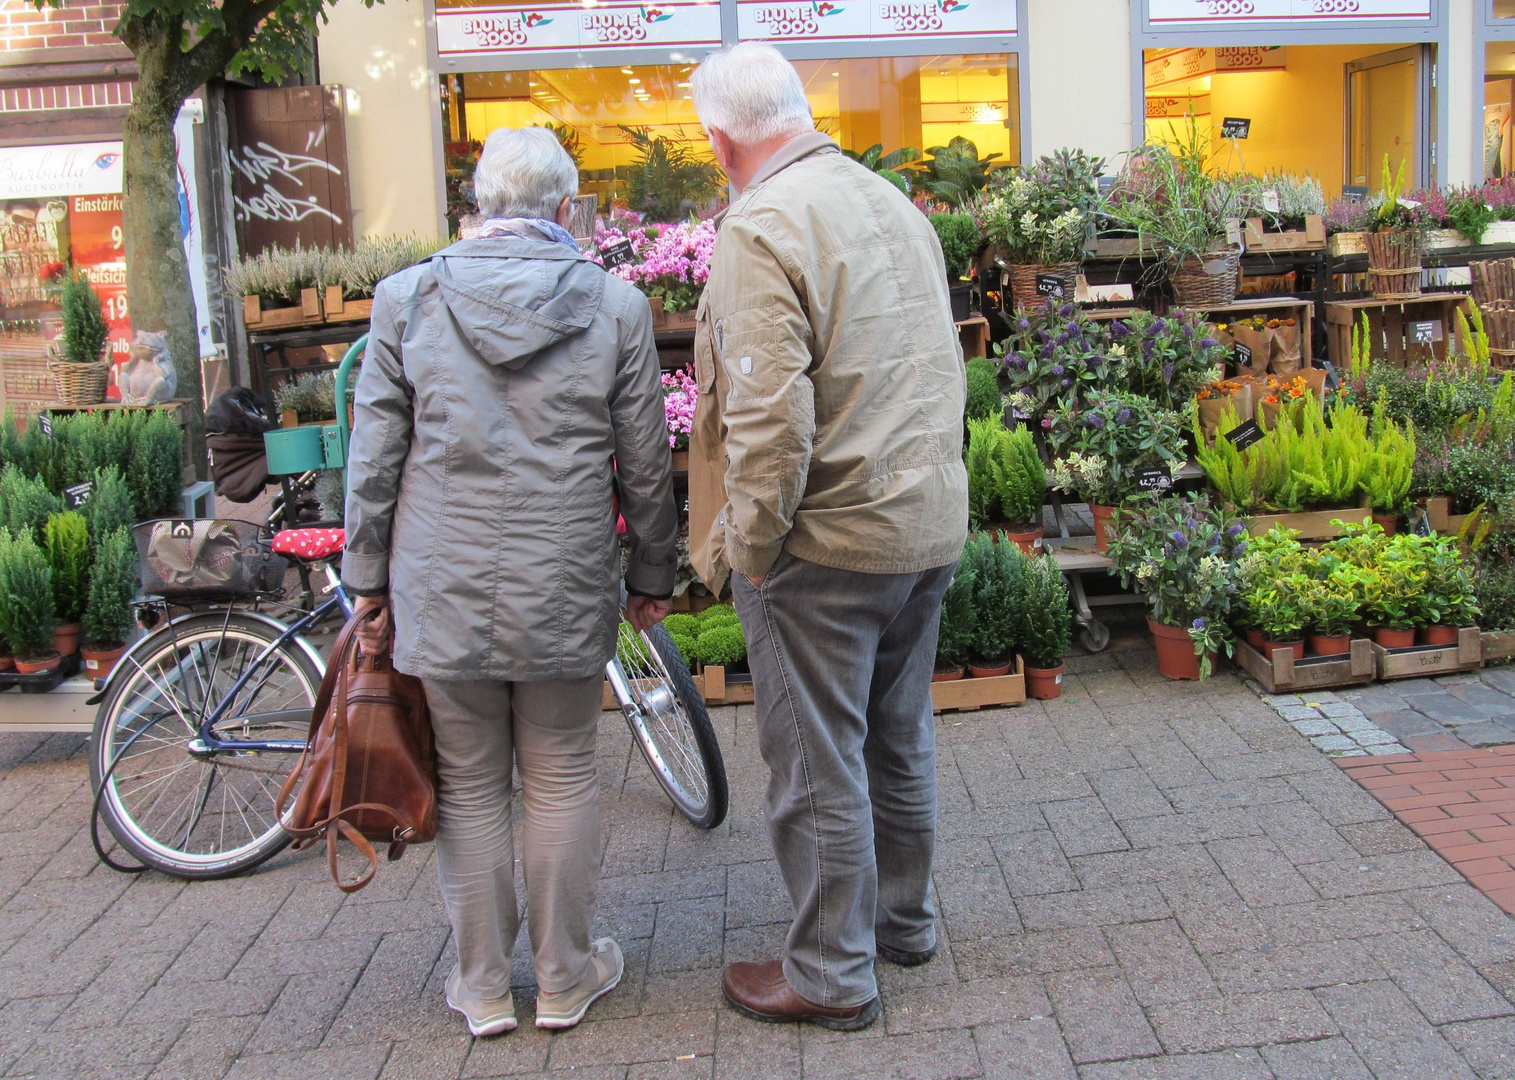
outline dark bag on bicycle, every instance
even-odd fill
[[[371,881],[378,863],[372,842],[389,842],[388,859],[398,860],[407,844],[432,841],[436,834],[438,817],[436,764],[430,719],[421,680],[393,670],[390,655],[362,656],[355,635],[360,616],[351,618],[337,639],[312,715],[307,748],[281,789],[277,806],[280,818],[292,792],[299,787],[286,829],[299,849],[325,837],[329,869],[338,888],[350,894]],[[343,883],[337,867],[338,838],[345,837],[368,859],[369,867],[357,880]]]

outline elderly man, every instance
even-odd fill
[[[370,341],[358,387],[349,468],[343,581],[362,598],[358,609],[386,608],[360,640],[368,652],[394,645],[394,666],[423,680],[435,736],[439,776],[438,875],[459,952],[445,995],[476,1037],[514,1029],[510,953],[518,930],[511,823],[512,757],[521,781],[527,916],[538,981],[536,1025],[569,1028],[622,977],[623,958],[613,939],[590,940],[601,852],[595,748],[605,666],[615,648],[622,571],[612,488],[616,480],[632,545],[625,576],[632,622],[643,629],[667,613],[674,580],[676,520],[659,369],[646,297],[582,256],[565,227],[579,178],[573,162],[546,128],[496,130],[485,144],[473,181],[485,221],[478,238],[454,244],[420,265],[384,280],[375,294]]]
[[[874,955],[908,966],[927,961],[935,951],[934,913],[928,897],[935,835],[935,754],[930,689],[941,601],[966,538],[967,500],[962,440],[965,381],[940,246],[931,224],[893,185],[845,157],[814,125],[798,74],[773,48],[750,42],[710,55],[693,74],[694,106],[737,196],[722,220],[698,316],[696,367],[701,392],[691,454],[691,554],[700,575],[717,589],[731,572],[735,602],[749,642],[761,751],[770,771],[766,810],[773,846],[796,913],[781,957],[766,963],[732,963],[723,974],[724,994],[741,1013],[766,1021],[802,1020],[845,1031],[865,1027],[879,1015]]]

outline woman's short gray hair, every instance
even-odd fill
[[[691,78],[695,107],[701,123],[708,129],[717,128],[740,145],[757,145],[773,139],[813,131],[813,116],[797,71],[773,46],[758,42],[746,42],[711,53],[698,67]]]
[[[475,197],[484,218],[520,217],[554,220],[564,198],[576,196],[580,178],[574,162],[551,131],[543,127],[498,128],[487,137],[474,174]]]

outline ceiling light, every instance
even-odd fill
[[[689,82],[680,82],[675,85],[680,88],[690,88],[692,84]]]
[[[628,67],[624,67],[620,69],[623,74],[629,75],[634,74],[634,69]]]
[[[834,77],[839,77],[840,73],[839,71],[834,71],[830,73]]]
[[[634,85],[639,85],[642,80],[636,78],[632,78],[628,80],[629,84]]]
[[[539,85],[539,83],[534,81],[529,81],[528,86],[535,87]]]

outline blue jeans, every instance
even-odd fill
[[[855,1007],[876,997],[875,940],[898,950],[923,951],[935,945],[935,914],[929,899],[936,821],[936,762],[930,691],[941,601],[955,567],[894,575],[870,574],[821,566],[784,553],[758,588],[740,573],[732,575],[735,602],[748,642],[761,752],[770,770],[766,809],[771,839],[795,911],[782,962],[789,984],[810,1002],[841,1008]]]

